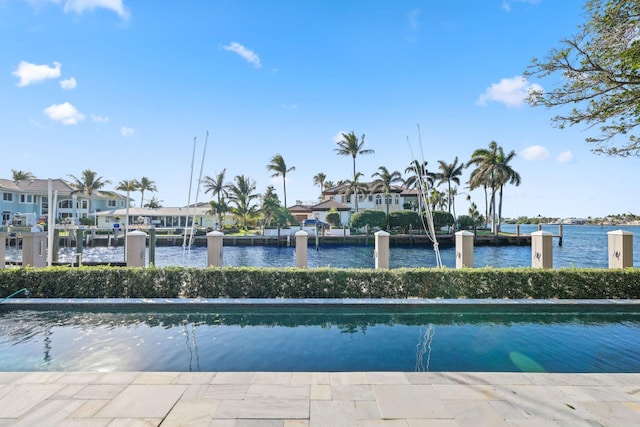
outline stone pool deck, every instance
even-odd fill
[[[605,426],[640,426],[640,374],[446,373],[358,372],[337,373],[274,372],[124,372],[102,373],[56,372],[0,372],[0,426],[257,426],[411,426],[472,427]]]

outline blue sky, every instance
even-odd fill
[[[258,193],[273,184],[282,200],[282,179],[272,179],[266,166],[275,154],[282,154],[288,166],[296,166],[287,179],[287,202],[316,200],[320,192],[311,180],[320,171],[333,181],[351,177],[351,158],[336,155],[336,138],[342,131],[365,135],[365,146],[376,154],[357,157],[357,168],[367,179],[382,166],[403,172],[415,156],[420,158],[418,124],[421,130],[423,156],[435,170],[439,160],[466,162],[475,149],[486,147],[492,140],[518,155],[512,164],[522,177],[522,185],[505,187],[503,216],[583,217],[640,211],[637,187],[640,177],[637,159],[610,158],[593,154],[583,139],[594,131],[581,127],[562,130],[551,127],[550,118],[560,111],[528,107],[522,100],[530,84],[552,89],[558,80],[524,81],[521,76],[533,57],[543,57],[563,38],[573,34],[584,19],[581,1],[523,0],[369,1],[275,1],[193,0],[189,1],[65,0],[0,0],[0,177],[11,178],[11,169],[30,171],[40,178],[63,178],[89,168],[113,182],[146,176],[156,182],[163,206],[182,206],[187,204],[193,143],[197,139],[194,181],[198,177],[205,137],[209,131],[203,174],[213,176],[226,167],[228,181],[243,173],[257,182]],[[462,195],[456,199],[457,213],[466,213],[469,204]],[[471,196],[483,212],[483,194],[475,191]],[[459,193],[466,193],[467,168]],[[211,199],[201,192],[198,201]]]

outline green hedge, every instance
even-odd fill
[[[640,269],[554,269],[508,268],[448,269],[412,268],[386,270],[319,268],[315,269],[226,267],[220,268],[195,268],[173,267],[164,268],[66,267],[51,267],[38,269],[28,268],[8,268],[0,270],[0,299],[22,288],[27,288],[32,298],[310,298],[464,298],[527,299],[636,299],[640,297]]]

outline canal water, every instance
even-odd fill
[[[588,268],[608,268],[608,231],[622,230],[634,233],[634,266],[640,266],[640,226],[589,226],[571,225],[563,227],[563,245],[559,246],[558,238],[553,238],[553,268],[583,267]],[[318,247],[309,246],[308,255],[308,268],[328,267],[349,268],[375,268],[374,245],[361,246],[325,244]],[[223,266],[295,267],[295,247],[259,246],[225,246],[223,250]],[[527,246],[504,246],[500,247],[482,246],[474,249],[474,267],[490,266],[498,268],[531,266],[531,248]],[[189,250],[177,245],[176,247],[156,247],[155,265],[159,267],[170,266],[182,266],[207,267],[207,247],[194,247]],[[436,263],[432,244],[427,244],[410,247],[390,247],[390,268],[415,267],[434,267]],[[124,247],[97,247],[83,249],[83,262],[124,262]],[[451,268],[455,268],[455,248],[444,248],[440,250],[443,264]],[[59,258],[60,262],[73,262],[75,248],[61,248]],[[7,248],[7,261],[21,261],[21,253],[13,248]],[[538,230],[536,225],[520,225],[520,234],[526,234]],[[558,226],[544,226],[543,230],[558,235]],[[503,225],[502,230],[506,232],[515,232],[515,225]]]

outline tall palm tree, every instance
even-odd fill
[[[218,223],[222,229],[223,225],[223,215],[228,211],[228,207],[225,201],[225,199],[229,197],[228,191],[230,184],[225,182],[226,168],[216,174],[215,178],[206,175],[202,180],[205,190],[205,194],[211,192],[212,197],[217,197],[217,201],[212,203],[212,209],[218,214]]]
[[[467,163],[467,167],[474,165],[476,166],[470,176],[469,183],[470,191],[482,186],[485,190],[486,219],[491,218],[493,232],[497,234],[498,230],[496,219],[496,190],[499,186],[498,181],[499,174],[497,166],[499,161],[499,157],[502,150],[495,141],[491,141],[488,148],[483,148],[475,150],[472,154],[471,159]],[[490,201],[487,203],[487,189],[491,189]]]
[[[322,192],[325,188],[326,174],[322,172],[318,172],[313,178],[313,182],[314,186],[319,186],[321,191],[320,198],[321,200],[322,196]]]
[[[19,181],[32,179],[36,178],[34,174],[30,172],[26,171],[11,169],[12,175],[12,180],[15,181]]]
[[[462,175],[462,171],[464,167],[464,163],[460,163],[458,166],[458,157],[456,156],[453,163],[449,164],[442,160],[439,160],[439,170],[441,171],[439,175],[440,183],[447,183],[448,207],[448,212],[451,213],[452,203],[452,196],[451,181],[459,185],[460,185],[460,176]]]
[[[144,192],[146,191],[157,192],[157,188],[155,183],[154,181],[147,178],[147,177],[143,176],[138,182],[138,189],[141,193],[141,202],[140,207],[144,207]]]
[[[126,180],[120,181],[115,190],[121,191],[125,191],[127,199],[126,211],[125,228],[125,237],[128,232],[129,224],[129,219],[130,197],[130,192],[137,191],[139,188],[139,182],[135,179],[131,180]]]
[[[295,171],[295,166],[288,168],[281,154],[277,154],[271,158],[270,162],[267,166],[268,170],[273,172],[272,177],[282,177],[283,183],[284,203],[284,207],[287,208],[286,182],[286,175],[290,172]]]
[[[498,219],[498,232],[500,229],[502,215],[503,195],[503,189],[505,184],[512,184],[516,186],[519,186],[521,182],[521,178],[518,172],[516,172],[508,163],[516,157],[516,153],[513,150],[506,155],[504,153],[502,147],[499,147],[498,161],[496,165],[497,173],[497,182],[499,190]]]
[[[341,133],[342,137],[341,141],[337,141],[338,148],[334,149],[338,154],[338,155],[351,156],[353,161],[353,178],[352,182],[357,182],[356,171],[356,157],[359,155],[373,154],[375,150],[369,149],[364,149],[363,146],[365,142],[365,135],[363,134],[359,140],[353,131],[349,133]],[[355,211],[358,212],[358,201],[357,186],[353,188],[356,192],[355,195]]]
[[[259,197],[259,194],[255,193],[256,187],[255,181],[243,175],[239,175],[235,177],[235,181],[229,185],[230,201],[236,205],[231,210],[234,215],[239,219],[246,234],[248,222],[257,216],[258,212],[257,207],[252,202]]]
[[[403,181],[400,172],[396,171],[391,172],[384,166],[379,166],[378,171],[372,174],[372,178],[377,178],[372,183],[372,192],[382,192],[384,195],[384,200],[386,207],[386,228],[389,232],[389,204],[390,192],[392,184],[401,182]]]
[[[94,192],[98,191],[106,185],[112,183],[108,180],[106,180],[101,176],[97,176],[97,172],[87,169],[82,172],[82,177],[81,179],[73,175],[67,175],[74,180],[73,185],[77,188],[71,193],[86,193],[89,198],[89,203],[88,208],[89,216],[92,212],[92,199]]]

